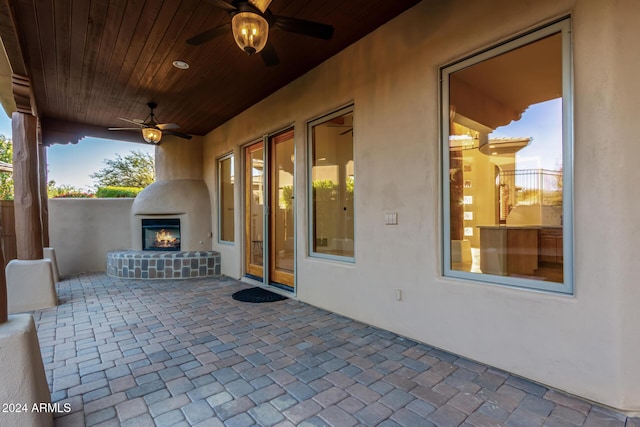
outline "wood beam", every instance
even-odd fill
[[[50,247],[49,233],[48,200],[48,194],[47,190],[48,186],[47,161],[47,147],[39,143],[38,146],[38,164],[39,168],[38,172],[39,182],[40,210],[42,233],[42,243],[43,247]]]
[[[12,77],[12,87],[17,111],[22,113],[35,115],[35,112],[32,92],[29,78],[21,75],[13,74]]]
[[[7,0],[0,0],[0,38],[4,47],[4,50],[14,73],[18,73],[23,75],[27,75],[27,68],[24,62],[19,40],[19,35],[15,25],[15,22],[11,8],[10,2]]]
[[[55,144],[75,144],[86,137],[93,137],[97,138],[146,144],[140,131],[109,131],[106,127],[84,124],[53,119],[45,118],[41,121],[42,139],[42,143],[47,146]]]
[[[40,211],[40,205],[38,173],[37,119],[33,116],[18,112],[12,114],[13,164],[15,221],[17,254],[19,260],[28,260],[43,259],[42,230]]]

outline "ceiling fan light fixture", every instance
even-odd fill
[[[237,45],[245,52],[250,55],[260,52],[265,46],[268,38],[269,26],[265,18],[254,12],[241,12],[234,15],[232,19],[232,31]]]
[[[152,127],[147,127],[142,129],[142,135],[145,141],[148,143],[158,144],[162,137],[162,131],[159,129]]]

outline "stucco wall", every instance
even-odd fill
[[[425,1],[204,137],[204,177],[210,189],[216,188],[216,157],[232,151],[236,154],[235,177],[242,177],[241,146],[291,124],[295,125],[297,239],[296,280],[299,299],[555,387],[617,408],[640,411],[640,334],[636,330],[640,320],[639,264],[635,259],[640,233],[635,214],[640,208],[635,186],[640,180],[640,144],[635,143],[635,119],[640,82],[639,28],[634,18],[640,15],[640,3],[633,0],[540,0],[535,2],[504,0]],[[569,13],[573,16],[575,165],[575,296],[564,296],[446,278],[441,276],[439,91],[438,70],[443,65]],[[356,224],[356,261],[354,265],[307,257],[306,121],[354,101],[354,125]],[[242,186],[236,187],[236,245],[219,245],[214,233],[214,248],[222,253],[224,275],[242,276]],[[398,212],[399,226],[384,226],[384,212]],[[403,301],[395,301],[396,289],[402,289]]]
[[[183,139],[173,136],[166,136],[160,145],[156,146],[155,155],[156,181],[171,180],[194,180],[203,178],[203,171],[202,152],[203,146],[201,137],[195,136],[190,140]]]
[[[111,250],[130,249],[131,242],[130,231],[130,211],[134,199],[128,198],[100,199],[60,199],[49,199],[49,220],[50,246],[55,249],[59,272],[63,276],[83,272],[106,271],[106,253]]]

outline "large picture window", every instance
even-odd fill
[[[445,275],[516,286],[570,293],[572,289],[572,209],[571,202],[572,174],[571,73],[569,20],[566,19],[471,57],[442,69],[443,167],[444,271]]]
[[[353,260],[355,256],[354,243],[354,185],[355,181],[353,147],[353,107],[348,107],[309,123],[310,181],[310,253],[315,256],[348,260]]]
[[[218,190],[218,197],[219,239],[220,242],[234,242],[234,218],[235,214],[234,209],[234,159],[232,153],[226,156],[218,159],[218,179],[219,183]]]

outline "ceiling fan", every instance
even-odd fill
[[[232,19],[231,28],[235,40],[239,47],[249,55],[260,53],[264,62],[268,66],[273,66],[279,64],[279,58],[274,48],[268,40],[269,28],[276,28],[289,32],[327,40],[332,38],[334,30],[333,26],[316,22],[283,16],[273,15],[268,8],[272,0],[234,0],[230,2],[223,0],[206,0],[213,6],[225,10]],[[203,32],[187,40],[187,44],[200,45],[228,31],[228,23]]]
[[[121,128],[107,128],[111,131],[130,130],[141,130],[144,140],[149,143],[157,144],[161,141],[162,135],[171,135],[186,139],[192,139],[192,135],[185,134],[171,130],[180,128],[180,126],[174,123],[157,123],[154,110],[158,105],[154,102],[150,102],[146,104],[150,109],[150,114],[145,120],[120,118],[119,119],[136,125],[139,127]]]

